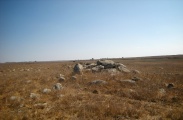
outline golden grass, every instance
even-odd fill
[[[127,74],[121,73],[113,75],[107,72],[91,73],[93,72],[85,72],[81,75],[76,74],[77,80],[72,80],[73,75],[72,71],[75,63],[71,62],[58,62],[36,63],[12,63],[0,64],[0,119],[5,120],[25,120],[34,119],[69,120],[86,120],[90,119],[101,120],[123,120],[127,119],[134,120],[132,119],[149,120],[183,120],[183,80],[182,82],[183,75],[183,60],[169,59],[171,60],[145,60],[115,60],[116,62],[120,62],[126,65],[130,69],[136,69],[142,72],[139,74]],[[52,92],[44,95],[41,91],[45,88],[52,89],[53,85],[59,82],[58,80],[59,74],[63,74],[67,81],[61,83],[64,88],[59,91],[52,90]],[[107,81],[107,84],[101,85],[89,85],[88,83],[93,80],[97,80],[98,79]],[[138,77],[142,79],[138,81],[134,84],[125,82],[120,82],[120,80],[130,79],[133,77]],[[40,95],[40,97],[36,99],[30,99],[30,93],[35,93]],[[165,83],[174,83],[175,87],[170,89],[166,88]],[[36,104],[43,104],[47,103],[45,107],[37,107]],[[16,95],[17,99],[13,100],[9,98]],[[86,61],[90,63],[94,61]]]

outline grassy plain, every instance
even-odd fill
[[[27,120],[31,119],[40,120],[44,119],[57,120],[92,120],[90,119],[99,120],[137,120],[135,119],[144,120],[183,120],[183,58],[169,58],[165,57],[159,58],[148,58],[115,59],[112,59],[116,62],[120,62],[127,66],[128,69],[133,70],[139,70],[141,74],[129,73],[120,73],[112,74],[108,72],[103,72],[93,73],[90,71],[83,72],[82,75],[76,74],[77,80],[72,80],[73,73],[73,68],[76,63],[95,63],[96,60],[81,61],[45,62],[35,62],[13,63],[4,63],[0,64],[0,119],[5,120]],[[42,89],[47,88],[52,89],[53,85],[59,82],[58,79],[60,74],[64,75],[66,79],[65,81],[61,83],[64,88],[58,92],[53,90],[47,94],[43,94]],[[88,82],[99,79],[107,81],[109,83],[102,85],[89,85]],[[126,82],[120,82],[120,80],[130,79],[134,77],[142,78],[134,84]],[[41,96],[37,99],[30,98],[30,93],[35,93]],[[173,88],[167,88],[166,85],[173,82],[174,86]],[[43,104],[46,103],[46,105],[41,107],[36,106],[36,104]],[[13,96],[18,97],[13,100],[9,99]]]

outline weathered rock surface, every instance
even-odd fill
[[[51,89],[49,89],[45,88],[45,90],[44,88],[42,92],[45,94],[47,94],[51,92]]]
[[[120,66],[119,65],[118,70],[125,73],[130,73],[130,69],[129,71],[126,67]]]
[[[142,80],[142,79],[138,77],[134,77],[130,80],[137,81]]]
[[[22,99],[18,96],[11,96],[10,99],[12,101],[16,101],[14,100],[19,101]]]
[[[64,82],[65,80],[65,78],[63,76],[59,78],[59,82]]]
[[[77,77],[76,76],[72,76],[71,79],[73,80],[77,80]]]
[[[110,60],[101,60],[97,61],[97,64],[93,63],[85,63],[83,67],[80,63],[79,65],[79,63],[74,66],[74,73],[82,73],[83,69],[84,69],[85,72],[91,72],[89,71],[96,72],[100,72],[104,71],[105,73],[105,71],[111,73],[112,75],[116,75],[114,74],[119,73],[119,71],[123,73],[129,73],[140,74],[140,71],[136,70],[134,70],[130,71],[126,66],[121,63],[115,63],[114,61]]]
[[[116,68],[120,66],[123,67],[127,67],[121,63],[115,63]]]
[[[104,66],[105,69],[111,68],[115,68],[115,62],[111,60],[99,60],[98,62],[97,60],[97,65],[101,65]]]
[[[60,83],[56,83],[53,87],[54,90],[59,90],[63,89],[63,87]]]
[[[39,109],[44,109],[47,105],[47,103],[36,103],[38,104],[34,104],[34,108],[35,107]]]
[[[40,95],[35,93],[31,93],[30,96],[30,98],[35,99],[39,99],[40,97]]]
[[[119,81],[124,82],[133,83],[133,84],[137,82],[134,81],[129,79],[125,80],[121,80]]]
[[[174,84],[172,83],[168,83],[167,85],[166,83],[166,87],[170,89],[170,88],[174,88]]]
[[[89,85],[96,85],[107,84],[107,82],[103,80],[95,80],[90,82],[89,81]]]
[[[77,63],[74,67],[74,72],[77,73],[82,73],[83,69],[83,66],[82,65],[78,63],[78,65]]]
[[[113,74],[115,74],[119,72],[120,71],[116,71],[118,70],[114,68],[110,69],[107,69],[107,72]]]
[[[96,66],[92,68],[92,72],[98,72],[102,70],[103,68],[104,70],[104,66],[100,65]]]
[[[62,74],[58,75],[61,77],[64,77],[64,75]]]
[[[90,63],[92,64],[86,64],[86,69],[89,69],[94,67],[98,65],[94,63]]]
[[[140,71],[136,70],[131,70],[132,73],[136,74],[140,74]]]

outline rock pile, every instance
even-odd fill
[[[130,73],[131,71],[129,69],[128,70],[126,66],[121,63],[117,63],[111,60],[100,60],[95,63],[88,63],[83,65],[79,64],[79,63],[75,65],[73,71],[74,69],[74,73],[82,73],[82,71],[84,71],[85,69],[85,71],[100,72],[104,70],[107,70],[109,73],[112,69],[112,71],[117,71],[125,73]]]

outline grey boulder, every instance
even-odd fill
[[[74,72],[77,73],[82,73],[83,67],[82,65],[78,63],[78,65],[77,63],[74,67]]]
[[[104,66],[105,69],[111,68],[115,68],[115,62],[111,60],[99,60],[98,62],[97,60],[97,65],[101,65]]]

